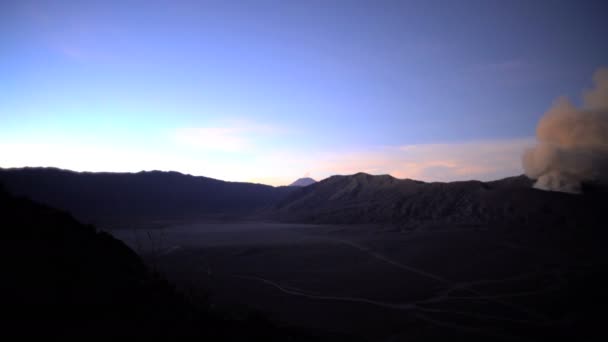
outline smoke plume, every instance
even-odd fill
[[[539,122],[537,129],[537,145],[533,148],[526,151],[523,157],[523,167],[527,176],[537,180],[534,186],[539,189],[575,193],[580,193],[582,184],[586,182],[608,182],[608,69],[604,68],[597,71],[594,75],[595,88],[584,92],[582,108],[578,108],[565,98],[559,99],[549,111],[545,113]]]

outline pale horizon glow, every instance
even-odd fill
[[[524,150],[533,145],[533,138],[493,141],[483,141],[454,144],[438,144],[376,147],[377,148],[339,153],[324,153],[313,156],[277,152],[260,155],[257,161],[252,163],[240,163],[234,160],[228,160],[224,165],[215,165],[202,159],[194,159],[186,155],[173,154],[168,150],[162,154],[152,153],[148,150],[103,148],[78,144],[67,145],[42,143],[0,144],[5,162],[1,166],[6,168],[31,167],[54,167],[81,172],[133,172],[158,170],[163,171],[176,171],[181,173],[214,178],[227,181],[250,182],[266,184],[274,186],[288,185],[297,179],[303,177],[311,177],[317,180],[321,180],[333,175],[345,175],[363,172],[376,175],[389,174],[397,178],[407,178],[431,182],[435,181],[480,180],[488,181],[522,174],[520,158]],[[273,165],[274,169],[269,171],[266,165]],[[163,167],[162,164],[172,165],[171,169]],[[112,169],[107,166],[115,165]]]

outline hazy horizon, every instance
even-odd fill
[[[142,170],[168,170],[225,180],[285,185],[307,175],[318,180],[334,174],[371,173],[426,181],[491,180],[525,173],[520,162],[525,149],[534,146],[537,123],[560,96],[569,96],[577,106],[583,102],[582,93],[593,86],[592,74],[608,63],[608,48],[602,43],[608,35],[601,2],[589,1],[578,2],[472,1],[287,2],[271,1],[238,2],[192,1],[157,2],[3,1],[0,5],[0,37],[3,47],[0,93],[0,167],[49,166],[78,171],[136,172]]]
[[[232,181],[219,178],[211,177],[205,175],[191,174],[186,172],[182,172],[174,170],[167,170],[151,169],[135,171],[102,171],[75,170],[52,166],[29,166],[7,167],[0,166],[0,169],[8,170],[12,169],[16,170],[29,168],[34,169],[52,169],[71,172],[82,173],[115,173],[119,174],[122,173],[133,174],[151,172],[167,172],[165,173],[176,172],[187,176],[211,178],[222,181],[231,182],[239,182],[259,184],[273,186],[273,187],[288,186],[298,180],[306,178],[311,178],[316,182],[320,182],[328,178],[335,176],[353,176],[359,173],[369,174],[373,176],[377,176],[390,175],[385,173],[373,174],[361,171],[360,172],[337,174],[332,174],[323,178],[316,178],[305,175],[294,179],[284,184],[270,184],[251,181]],[[506,178],[522,176],[525,174],[523,173],[493,179],[481,180],[484,181],[491,181],[500,180]],[[459,181],[480,181],[477,179],[465,179],[461,180],[454,180],[454,182]],[[420,181],[420,179],[409,178],[407,177],[402,178],[391,176],[398,179],[410,179]],[[443,182],[441,181],[423,181],[426,182]]]

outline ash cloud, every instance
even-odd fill
[[[582,184],[588,182],[608,183],[608,68],[602,68],[593,75],[595,87],[585,92],[583,98],[583,106],[579,109],[566,98],[560,98],[549,111],[544,114],[537,127],[537,146],[526,151],[523,157],[523,167],[527,176],[536,180],[535,187],[539,189],[572,193],[580,193]]]

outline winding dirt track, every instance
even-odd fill
[[[399,310],[412,312],[414,317],[434,325],[446,328],[453,329],[465,332],[478,334],[507,341],[520,341],[523,339],[503,334],[498,334],[486,329],[473,327],[467,325],[450,323],[432,318],[428,314],[439,313],[446,313],[472,317],[477,319],[528,324],[534,324],[533,322],[522,320],[512,319],[504,317],[469,312],[424,308],[419,305],[428,301],[419,301],[411,303],[391,303],[355,297],[328,296],[311,294],[304,291],[291,287],[287,287],[271,280],[255,276],[235,275],[232,277],[257,281],[261,282],[273,287],[286,294],[316,300],[323,300],[349,302],[359,303],[371,305],[387,309]]]
[[[489,296],[478,291],[473,288],[473,285],[484,282],[500,282],[508,279],[477,282],[456,282],[450,281],[438,275],[422,270],[406,265],[374,251],[365,246],[346,240],[340,240],[334,239],[334,241],[351,246],[367,254],[372,257],[399,268],[403,270],[417,274],[443,283],[449,287],[448,291],[459,289],[468,291],[474,295],[470,297],[460,297],[462,298],[484,300],[496,303],[526,314],[538,320],[542,323],[548,323],[549,319],[544,315],[525,307],[519,306],[499,299],[508,297],[510,296],[504,294],[493,296]],[[440,298],[444,299],[453,298],[447,295],[444,295]],[[515,277],[520,277],[523,275],[519,275]]]
[[[489,330],[462,324],[455,324],[432,318],[430,315],[443,313],[469,317],[480,320],[491,321],[498,321],[539,326],[544,326],[549,323],[548,318],[528,308],[512,304],[500,299],[541,293],[548,291],[546,290],[490,295],[483,294],[472,287],[478,284],[489,282],[499,282],[526,277],[527,275],[519,275],[501,280],[487,280],[468,282],[452,282],[439,275],[407,265],[374,251],[367,247],[348,240],[329,239],[334,242],[347,245],[357,249],[376,259],[408,272],[437,281],[445,285],[445,289],[441,291],[434,297],[428,299],[406,303],[395,303],[379,301],[366,298],[354,297],[330,296],[310,293],[305,290],[281,284],[272,280],[250,275],[234,275],[234,277],[261,282],[289,295],[316,300],[338,301],[364,304],[394,310],[410,311],[417,318],[434,325],[466,332],[479,334],[504,340],[521,340],[521,338],[496,333]],[[460,300],[473,300],[490,302],[501,305],[525,314],[530,319],[517,319],[468,311],[448,310],[424,307],[424,304],[436,303],[453,299]],[[450,292],[455,290],[464,290],[470,292],[472,296],[450,296]]]

